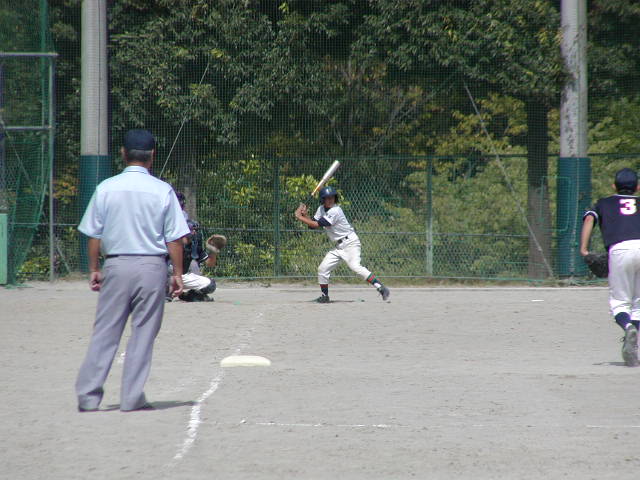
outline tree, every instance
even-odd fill
[[[451,79],[451,86],[467,90],[475,95],[493,92],[510,95],[524,101],[528,127],[525,142],[528,158],[528,221],[531,227],[529,254],[530,277],[539,278],[550,273],[545,265],[545,259],[551,259],[551,231],[547,180],[548,168],[548,151],[547,115],[552,105],[556,104],[564,77],[558,39],[560,21],[558,9],[552,2],[541,0],[525,0],[518,2],[506,2],[498,0],[471,0],[452,3],[436,0],[410,0],[403,2],[388,0],[376,0],[374,12],[369,18],[368,27],[371,35],[380,39],[377,43],[381,53],[400,71],[420,73],[433,76],[435,70]]]

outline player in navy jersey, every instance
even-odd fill
[[[321,204],[311,219],[308,215],[308,207],[302,203],[295,211],[295,217],[310,228],[314,229],[323,228],[329,239],[333,243],[333,247],[325,256],[318,268],[318,280],[322,295],[315,300],[319,303],[330,303],[328,291],[330,274],[343,260],[351,270],[377,289],[384,301],[388,300],[391,291],[379,281],[375,275],[361,264],[361,244],[358,236],[346,217],[342,209],[338,204],[338,192],[332,187],[325,187],[320,192]]]
[[[584,256],[589,254],[588,246],[594,224],[599,225],[604,243],[609,255],[609,306],[616,323],[624,330],[622,354],[626,366],[638,366],[638,330],[640,323],[640,210],[639,199],[635,194],[638,190],[638,178],[636,172],[626,167],[616,172],[614,185],[616,194],[598,200],[594,206],[586,211],[583,217],[583,225],[581,234],[580,253]]]

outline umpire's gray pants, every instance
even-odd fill
[[[167,270],[165,258],[161,256],[131,256],[109,257],[105,262],[103,272],[104,277],[99,294],[94,329],[86,357],[80,369],[76,383],[76,390],[79,408],[91,409],[98,408],[103,396],[103,387],[119,345],[127,319],[131,315],[131,336],[127,345],[122,377],[120,410],[134,410],[145,404],[144,386],[149,374],[152,356],[153,344],[161,325],[165,302]]]

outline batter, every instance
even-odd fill
[[[331,273],[343,260],[352,271],[377,289],[384,301],[388,300],[391,291],[381,283],[373,273],[361,265],[361,244],[358,236],[346,217],[342,209],[338,204],[338,192],[332,187],[325,187],[320,192],[321,203],[312,219],[308,215],[308,207],[301,203],[295,212],[296,218],[312,229],[323,228],[334,246],[325,256],[318,268],[318,281],[322,295],[315,300],[319,303],[330,303],[328,290]]]

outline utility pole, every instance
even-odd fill
[[[587,8],[586,0],[561,0],[561,22],[562,38],[561,49],[566,69],[569,75],[562,93],[560,113],[560,156],[558,164],[557,185],[557,256],[559,276],[572,276],[585,273],[586,269],[579,256],[579,237],[582,213],[591,201],[591,164],[588,156],[587,126],[588,104],[587,61],[587,24],[586,20]]]
[[[80,165],[80,190],[79,194],[81,211],[84,212],[98,183],[111,175],[111,161],[109,155],[109,129],[107,39],[107,29],[106,0],[82,0],[81,71],[81,120]],[[80,243],[81,268],[86,271],[88,266],[86,238],[81,234],[83,238]]]

